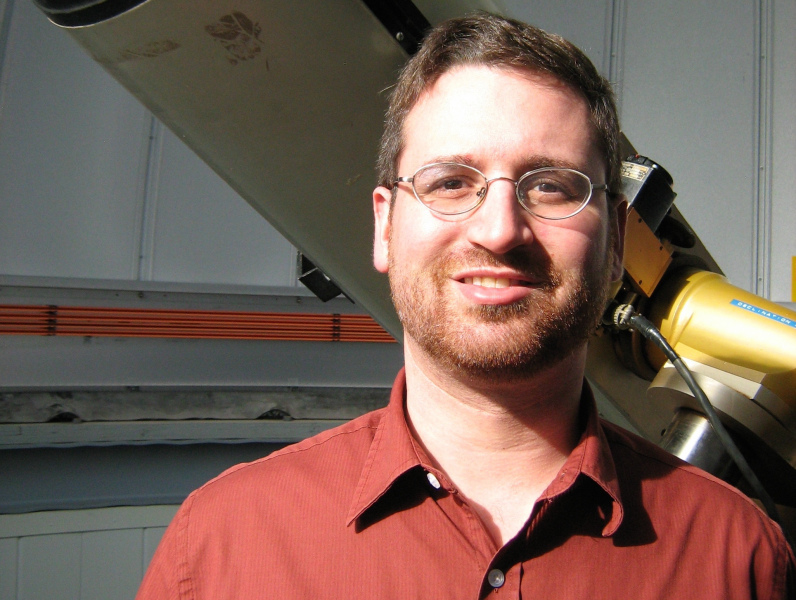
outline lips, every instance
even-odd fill
[[[463,283],[476,286],[490,288],[506,288],[512,286],[528,286],[529,282],[520,280],[500,277],[480,276],[475,276],[473,277],[465,277],[462,279]]]
[[[508,305],[521,301],[529,295],[539,284],[538,280],[528,277],[517,272],[490,272],[486,269],[474,269],[469,272],[462,272],[453,279],[454,287],[468,302],[480,305]]]

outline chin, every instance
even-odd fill
[[[443,304],[436,307],[442,311],[432,320],[402,319],[407,332],[428,357],[442,367],[472,379],[484,381],[509,383],[529,379],[567,359],[584,345],[595,328],[602,313],[602,301],[594,302],[591,294],[580,286],[573,291],[562,305],[556,305],[550,295],[532,297],[512,305],[483,305],[471,310],[465,315],[453,315]]]

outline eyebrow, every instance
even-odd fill
[[[584,165],[580,165],[567,160],[541,155],[532,155],[523,162],[526,172],[540,168],[551,167],[569,169],[580,171],[584,171],[585,169]]]
[[[457,155],[445,155],[433,157],[425,162],[424,165],[439,163],[457,163],[475,167],[474,161],[471,155],[468,154],[464,155],[455,154]]]
[[[538,169],[549,167],[570,169],[584,172],[584,167],[573,162],[543,155],[530,155],[522,160],[522,172],[525,173]],[[458,163],[480,169],[471,154],[456,154],[454,155],[445,155],[433,157],[425,162],[424,165],[439,163]]]

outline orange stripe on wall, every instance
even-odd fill
[[[181,310],[82,307],[46,305],[0,305],[0,335],[144,337],[158,338],[243,339],[314,341],[379,342],[396,342],[393,338],[368,315],[338,314]]]

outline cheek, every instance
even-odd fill
[[[400,232],[393,230],[394,234],[390,241],[389,256],[391,269],[398,268],[406,272],[416,271],[424,268],[444,251],[431,243],[428,238],[422,236],[421,232],[415,231],[410,232],[405,230]]]
[[[401,264],[426,264],[442,254],[455,243],[459,227],[454,223],[449,223],[436,218],[421,206],[419,212],[414,206],[406,207],[395,206],[390,231],[390,260],[396,262],[400,260]]]
[[[608,243],[609,236],[605,222],[600,220],[598,215],[587,215],[593,218],[555,222],[543,227],[536,227],[535,239],[546,252],[554,264],[561,269],[588,270],[595,266],[604,264],[608,259],[609,252]]]

